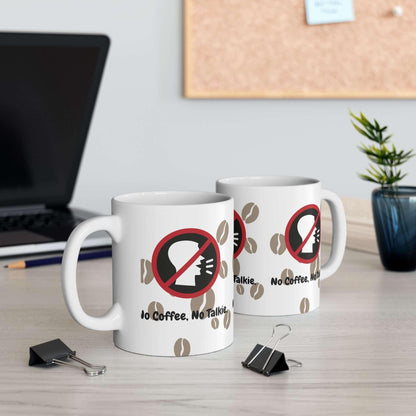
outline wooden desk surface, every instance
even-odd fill
[[[344,262],[337,274],[321,284],[321,308],[307,315],[270,318],[237,315],[235,321],[235,343],[226,350],[208,355],[182,358],[163,358],[142,356],[123,352],[112,345],[112,333],[87,330],[73,321],[66,309],[61,292],[60,269],[57,265],[18,271],[0,268],[0,415],[166,415],[209,414],[337,415],[410,415],[416,413],[416,273],[392,273],[383,270],[377,256],[348,250]],[[280,344],[287,357],[302,360],[303,366],[268,378],[245,369],[240,364],[257,342],[266,342],[275,323],[289,323],[293,328],[293,334]],[[107,374],[93,378],[86,377],[80,370],[58,366],[46,369],[28,366],[28,347],[58,337],[75,350],[80,357],[94,363],[107,365]],[[80,262],[78,279],[81,300],[89,313],[102,314],[111,303],[111,259]],[[0,267],[7,263],[2,259]]]

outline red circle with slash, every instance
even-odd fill
[[[242,219],[238,213],[234,210],[234,245],[234,259],[238,257],[244,247],[246,238],[246,231],[244,223]]]
[[[216,280],[220,269],[220,253],[218,245],[214,237],[204,230],[193,228],[188,228],[175,231],[167,235],[159,242],[154,250],[152,258],[152,268],[154,276],[159,285],[167,292],[174,296],[184,298],[192,298],[197,297],[205,293],[212,287]],[[173,264],[168,255],[169,248],[174,244],[183,241],[191,241],[198,244],[198,250],[190,256],[189,260],[178,269]],[[176,284],[177,279],[181,277],[201,256],[203,259],[197,267],[200,268],[200,275],[195,275],[195,287]]]
[[[287,224],[285,232],[285,240],[287,249],[292,256],[299,262],[308,264],[313,262],[318,257],[320,248],[320,211],[318,206],[314,204],[309,204],[296,211]],[[306,215],[312,215],[314,218],[314,222],[311,228],[303,238],[297,229],[298,223]],[[313,237],[315,241],[312,245],[313,248],[311,252],[305,253],[302,252],[303,248]]]

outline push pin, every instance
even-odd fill
[[[400,6],[394,6],[392,10],[393,15],[396,17],[401,17],[403,14],[403,8]]]
[[[264,346],[257,344],[249,355],[246,360],[242,362],[243,366],[254,371],[270,377],[271,373],[289,370],[289,367],[302,367],[302,363],[292,359],[285,359],[284,353],[276,350],[278,343],[288,336],[292,330],[290,326],[285,324],[278,324],[273,329],[272,335]],[[286,327],[289,331],[278,337],[278,327]],[[275,342],[272,349],[268,347],[273,341],[274,339]],[[289,362],[294,364],[289,366]]]
[[[30,347],[30,353],[29,366],[41,364],[48,366],[54,364],[69,366],[81,369],[89,376],[97,376],[106,372],[106,366],[93,365],[76,356],[76,352],[72,350],[59,339],[55,339],[35,346]],[[83,365],[84,368],[67,361],[69,359],[75,361]]]

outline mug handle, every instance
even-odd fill
[[[117,330],[122,328],[122,312],[121,307],[118,303],[114,303],[110,309],[101,317],[94,317],[86,314],[81,305],[78,294],[76,282],[76,269],[81,245],[87,236],[92,233],[98,231],[107,231],[114,242],[119,242],[121,237],[121,222],[119,216],[104,216],[88,219],[77,226],[70,235],[65,248],[62,261],[62,283],[64,298],[68,309],[72,317],[80,324],[87,328],[97,330]]]
[[[344,255],[346,243],[346,236],[347,232],[345,212],[341,199],[333,192],[323,189],[321,194],[323,199],[328,203],[331,214],[333,227],[332,240],[332,246],[330,256],[327,262],[321,268],[320,278],[323,280],[335,273],[341,264]]]

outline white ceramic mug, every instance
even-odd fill
[[[338,196],[332,192],[321,189],[320,181],[308,178],[277,176],[264,177],[241,177],[221,179],[217,181],[216,188],[217,192],[234,197],[235,207],[234,236],[234,256],[235,312],[254,315],[289,315],[309,312],[317,308],[320,302],[320,281],[334,274],[342,262],[346,240],[346,220],[342,203]],[[332,216],[333,230],[333,242],[330,257],[326,264],[320,267],[320,206],[322,198],[328,202]]]
[[[62,266],[62,278],[64,298],[72,317],[83,326],[97,330],[114,330],[114,344],[125,351],[150,355],[171,356],[182,356],[208,353],[225,348],[233,342],[233,287],[232,264],[233,254],[232,243],[233,201],[230,197],[213,193],[174,192],[128,194],[115,197],[112,201],[112,215],[89,219],[77,226],[71,235],[65,249]],[[85,313],[79,301],[76,283],[76,270],[78,254],[83,240],[90,234],[100,230],[108,231],[113,240],[113,305],[103,317],[93,317]]]

